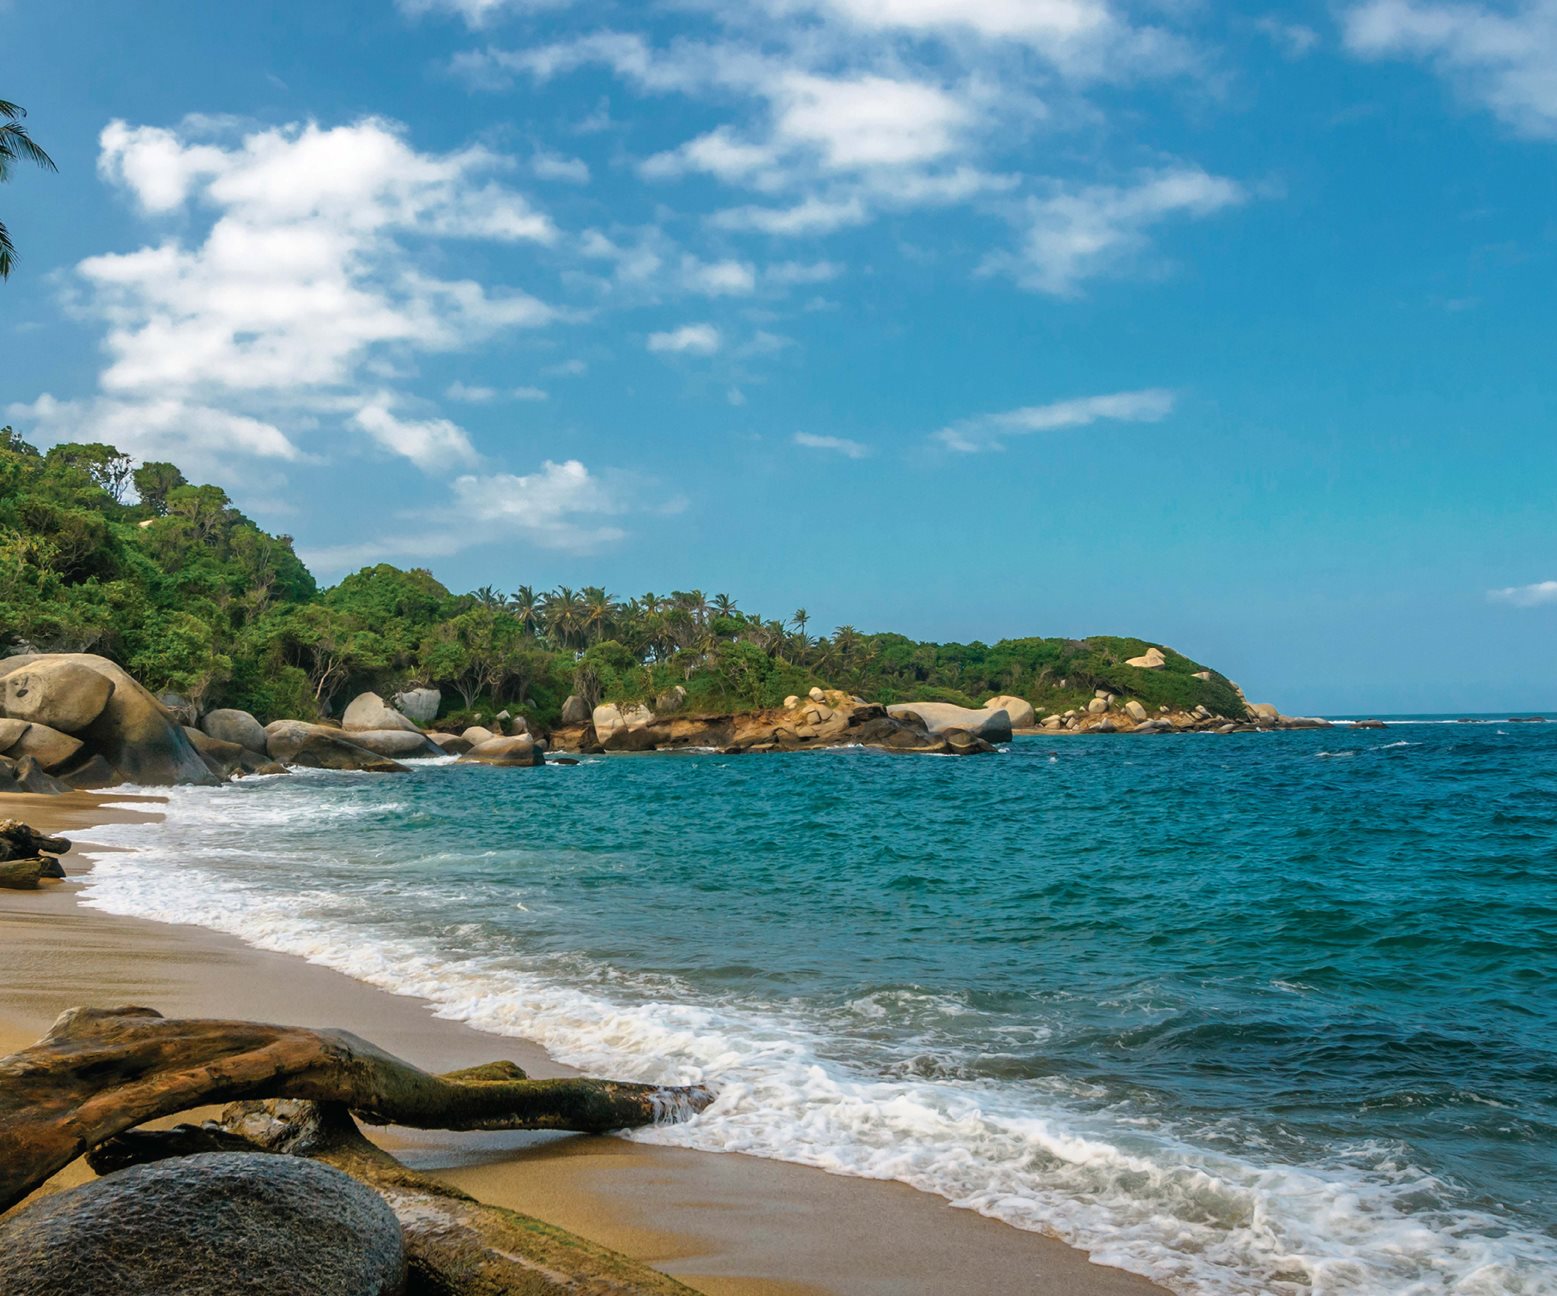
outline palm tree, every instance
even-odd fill
[[[595,644],[605,639],[618,609],[617,601],[601,587],[586,587],[582,592],[582,605],[579,613],[581,628]]]
[[[506,607],[506,597],[493,586],[489,584],[481,587],[472,593],[472,597],[484,608],[491,610],[501,610]]]
[[[734,616],[738,610],[735,602],[728,594],[720,593],[715,595],[713,602],[713,608],[717,615],[727,618]]]
[[[47,171],[57,172],[57,165],[30,137],[20,119],[26,116],[25,109],[8,101],[0,100],[0,182],[9,180],[14,166],[20,161],[30,162]],[[0,222],[0,280],[8,279],[15,257],[15,249],[5,225]]]
[[[542,614],[541,609],[542,601],[533,588],[527,585],[520,585],[510,597],[510,605],[525,634],[534,635],[539,632]]]
[[[559,648],[576,648],[580,640],[581,623],[580,616],[581,605],[578,594],[570,587],[560,586],[556,590],[548,593],[543,597],[547,634]]]

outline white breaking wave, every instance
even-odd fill
[[[164,823],[104,826],[84,833],[99,843],[128,848],[96,859],[82,902],[106,911],[228,932],[259,948],[294,954],[395,993],[428,999],[438,1015],[502,1035],[533,1039],[570,1066],[655,1083],[708,1083],[719,1093],[715,1104],[692,1122],[637,1132],[640,1141],[782,1159],[850,1176],[900,1181],[1013,1225],[1051,1234],[1091,1252],[1096,1261],[1141,1273],[1179,1292],[1235,1296],[1538,1296],[1556,1294],[1557,1246],[1547,1237],[1508,1231],[1506,1221],[1468,1213],[1424,1212],[1419,1203],[1444,1197],[1433,1178],[1378,1149],[1369,1167],[1274,1165],[1184,1142],[1159,1125],[1124,1112],[1084,1113],[997,1086],[875,1079],[826,1058],[824,1041],[804,1025],[747,1011],[681,1000],[626,1004],[533,974],[507,957],[482,957],[376,929],[360,898],[361,920],[322,917],[317,910],[342,910],[343,897],[331,890],[268,892],[261,882],[200,865],[231,850],[202,839],[202,826],[276,823],[282,808],[264,796],[229,789],[173,791]],[[322,807],[312,826],[406,810],[398,801]]]

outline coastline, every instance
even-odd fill
[[[898,1183],[836,1176],[810,1168],[734,1154],[654,1147],[617,1138],[528,1133],[461,1134],[391,1129],[374,1135],[402,1159],[483,1199],[531,1214],[660,1268],[708,1296],[909,1296],[960,1290],[1018,1292],[1041,1296],[1142,1296],[1165,1290],[1136,1275],[1094,1264],[1082,1252],[1052,1238],[1013,1228]],[[72,880],[32,893],[0,892],[0,1053],[34,1041],[62,1009],[82,1003],[147,1003],[170,1015],[234,1017],[343,1027],[421,1065],[440,1071],[507,1056],[538,1076],[571,1074],[530,1041],[492,1035],[430,1014],[426,1001],[389,993],[290,955],[256,950],[233,937],[199,928],[105,914],[77,904],[83,849],[92,849],[83,828],[160,813],[157,797],[74,795],[0,798],[0,813],[73,838],[77,848],[64,860]]]

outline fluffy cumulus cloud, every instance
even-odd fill
[[[1347,49],[1366,59],[1401,58],[1425,61],[1470,99],[1484,105],[1514,129],[1533,136],[1557,137],[1557,0],[1520,0],[1498,4],[1441,3],[1436,0],[1370,0],[1350,7],[1343,18]]]
[[[1520,608],[1528,608],[1557,605],[1557,580],[1548,580],[1526,585],[1501,588],[1488,591],[1488,597],[1490,601]]]
[[[111,122],[102,133],[99,169],[161,232],[154,241],[134,251],[89,257],[76,267],[72,308],[105,328],[100,396],[69,401],[39,400],[30,407],[37,432],[45,440],[86,437],[194,463],[205,454],[214,429],[224,429],[226,480],[241,472],[234,460],[296,458],[302,445],[322,446],[356,433],[430,471],[444,471],[475,456],[465,433],[447,420],[407,418],[381,377],[418,352],[457,351],[509,329],[540,326],[556,316],[552,308],[523,291],[489,289],[472,280],[438,278],[416,269],[415,246],[432,239],[549,245],[557,236],[550,221],[498,178],[509,163],[481,148],[434,155],[417,151],[394,124],[375,118],[331,128],[311,123],[241,132],[193,118],[176,130]]]
[[[1090,426],[1101,422],[1124,423],[1152,423],[1161,421],[1171,415],[1176,403],[1175,393],[1164,389],[1140,390],[1079,398],[975,417],[946,427],[935,434],[934,439],[950,450],[967,453],[1003,449],[1006,441],[1014,437]]]
[[[701,221],[715,239],[822,241],[889,217],[958,207],[997,230],[1017,213],[1015,242],[982,263],[1037,291],[1072,296],[1089,278],[1141,264],[1165,217],[1200,218],[1240,200],[1242,187],[1187,163],[1123,187],[1100,183],[1073,149],[1034,147],[1048,132],[1057,144],[1072,127],[1094,131],[1110,118],[1092,88],[1190,73],[1203,62],[1189,38],[1168,29],[1178,6],[1152,6],[1162,23],[1143,23],[1111,0],[756,0],[742,7],[693,2],[677,8],[689,24],[675,39],[655,40],[641,31],[599,29],[506,49],[494,42],[456,56],[452,66],[474,85],[494,90],[521,78],[544,84],[589,68],[604,68],[636,97],[686,96],[714,117],[703,129],[637,159],[638,176],[668,191],[693,178],[728,192]],[[1053,174],[1035,159],[1066,158],[1066,174]]]

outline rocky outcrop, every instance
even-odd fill
[[[1130,699],[1124,703],[1124,711],[1131,719],[1139,725],[1148,721],[1148,714],[1143,704],[1135,699]]]
[[[443,754],[443,749],[425,734],[398,729],[380,730],[353,730],[348,732],[349,741],[381,756],[394,759],[425,758]]]
[[[313,1160],[260,1153],[205,1153],[122,1170],[73,1189],[49,1195],[0,1221],[0,1292],[42,1296],[167,1296],[171,1293],[225,1296],[262,1292],[269,1296],[400,1296],[407,1276],[402,1228],[384,1198],[352,1177]]]
[[[1032,704],[1018,697],[1007,695],[1001,695],[987,700],[984,707],[986,711],[1005,710],[1014,729],[1034,728],[1037,722],[1036,712]]]
[[[262,753],[236,743],[227,742],[213,737],[199,729],[185,726],[185,733],[211,772],[219,778],[225,780],[249,774],[281,774],[286,772],[285,768]]]
[[[310,768],[380,772],[401,772],[406,768],[357,744],[341,731],[308,722],[283,720],[274,722],[266,727],[268,755],[283,764]]]
[[[459,758],[459,763],[477,763],[486,765],[512,767],[531,767],[543,765],[545,761],[543,751],[536,741],[526,734],[512,737],[499,737],[473,747]]]
[[[24,757],[17,761],[0,755],[0,793],[19,793],[51,795],[73,790],[69,784],[44,772],[33,757]]]
[[[0,660],[0,709],[10,718],[28,718],[11,712],[13,702],[30,714],[38,714],[40,691],[48,698],[46,712],[74,725],[104,697],[104,702],[90,722],[71,733],[83,745],[76,758],[85,763],[96,755],[111,769],[114,782],[156,786],[212,783],[216,780],[169,711],[117,664],[95,654],[61,654],[53,655],[24,655]],[[74,763],[61,767],[60,778],[69,779]],[[93,673],[109,685],[106,696],[101,683],[86,679]]]
[[[462,735],[458,735],[442,733],[432,733],[427,736],[439,749],[443,755],[459,756],[470,750],[473,744]]]
[[[1281,717],[1279,710],[1276,706],[1266,703],[1252,703],[1247,707],[1251,718],[1259,720],[1272,721],[1278,721]]]
[[[1149,647],[1145,654],[1137,657],[1126,659],[1126,665],[1142,669],[1153,670],[1163,669],[1166,665],[1166,659],[1162,650],[1157,647]]]
[[[881,705],[865,703],[843,692],[817,689],[803,699],[793,696],[784,706],[731,714],[655,716],[643,708],[597,707],[608,723],[605,737],[592,725],[560,728],[551,735],[558,750],[620,752],[714,749],[728,754],[863,745],[890,751],[935,754],[964,754],[995,750],[985,740],[949,742],[947,734],[932,734],[918,716],[894,717]]]
[[[16,760],[31,756],[44,771],[55,773],[71,762],[83,748],[82,740],[41,724],[12,719],[0,720],[0,753]]]
[[[394,709],[418,725],[428,725],[436,719],[442,703],[442,693],[436,688],[423,687],[398,693],[393,698]]]
[[[70,654],[32,658],[33,664],[13,670],[0,681],[0,715],[33,723],[67,734],[75,734],[85,729],[103,713],[116,685],[108,676]]]
[[[568,696],[563,705],[561,712],[561,725],[566,726],[581,726],[591,721],[592,709],[586,699],[574,694]]]
[[[481,726],[471,726],[466,728],[460,736],[472,747],[492,740],[500,735],[488,728]]]
[[[364,692],[353,699],[343,714],[341,724],[345,731],[368,731],[397,729],[412,732],[420,732],[419,726],[398,711],[386,704],[381,696],[372,692]]]
[[[889,705],[886,709],[888,714],[900,718],[911,715],[917,715],[931,734],[939,735],[953,729],[960,729],[990,742],[1002,742],[1011,740],[1013,727],[1010,714],[1001,708],[970,709],[948,703],[930,702],[915,702]]]
[[[236,744],[261,754],[266,752],[266,730],[251,713],[237,709],[225,708],[208,712],[200,722],[200,727],[205,734],[220,741]]]

